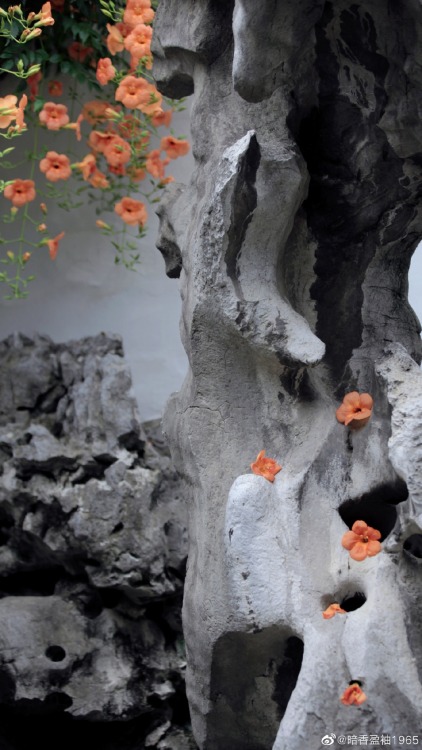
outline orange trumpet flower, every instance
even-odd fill
[[[273,482],[276,474],[283,468],[273,459],[265,457],[265,451],[263,450],[259,452],[259,453],[255,462],[251,464],[251,468],[252,472],[265,478],[269,481]]]

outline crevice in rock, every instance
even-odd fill
[[[53,481],[55,481],[59,475],[65,472],[69,474],[77,469],[79,461],[75,458],[64,456],[53,456],[43,461],[33,460],[22,458],[14,459],[16,473],[16,477],[22,481],[27,482],[34,476],[38,474],[46,477]]]
[[[381,542],[388,536],[395,526],[397,518],[397,512],[395,506],[408,499],[408,492],[406,484],[401,478],[397,477],[394,481],[380,485],[369,492],[355,499],[349,499],[342,503],[338,509],[339,514],[346,525],[351,529],[356,520],[361,520],[381,532]]]
[[[238,262],[246,232],[257,204],[256,178],[261,156],[260,147],[254,134],[250,139],[248,148],[239,160],[238,171],[232,191],[230,226],[227,233],[227,248],[225,254],[225,261],[228,275],[237,289],[238,283]]]
[[[281,720],[285,713],[289,701],[297,681],[299,675],[303,657],[304,645],[302,640],[295,636],[291,636],[287,641],[283,661],[277,670],[276,681],[273,697],[279,708],[279,718]]]
[[[414,210],[415,200],[405,186],[402,160],[391,146],[383,129],[377,125],[384,112],[386,103],[385,78],[389,68],[388,60],[379,52],[376,26],[370,12],[357,5],[344,9],[332,2],[325,2],[323,14],[315,27],[315,72],[319,76],[318,98],[303,97],[303,84],[291,93],[292,107],[287,122],[306,162],[310,176],[308,197],[303,205],[307,215],[308,228],[315,241],[315,280],[310,289],[311,299],[315,301],[317,314],[316,334],[326,345],[326,361],[337,384],[344,382],[349,360],[364,340],[364,329],[370,317],[374,322],[374,338],[379,339],[380,349],[384,344],[383,325],[376,325],[380,313],[377,305],[363,317],[366,276],[376,252],[384,254],[385,286],[399,289],[405,284],[406,268],[402,279],[396,274],[389,279],[389,252],[403,257],[403,267],[410,262],[405,227],[409,227]],[[352,81],[346,87],[341,80],[347,70],[352,73]],[[373,80],[372,86],[367,86],[368,72]],[[338,37],[333,40],[333,28],[337,28]]]
[[[125,448],[130,452],[138,453],[137,454],[139,458],[143,458],[144,454],[145,446],[145,442],[141,439],[139,433],[135,429],[129,432],[119,436],[118,439],[119,446]]]
[[[271,750],[281,721],[298,678],[303,656],[303,641],[286,629],[272,626],[254,633],[227,633],[220,638],[214,649],[211,683],[211,697],[214,704],[213,720],[210,724],[210,747],[217,747],[223,750]]]
[[[190,724],[190,715],[189,706],[186,695],[184,680],[179,672],[174,671],[169,675],[175,690],[175,694],[168,699],[168,703],[172,711],[172,724],[183,727]]]
[[[100,480],[104,478],[104,475],[107,468],[117,461],[117,457],[109,456],[103,456],[101,461],[98,457],[95,457],[83,464],[71,478],[72,485],[78,485],[85,484],[92,479]]]
[[[65,568],[58,566],[53,568],[37,569],[13,573],[9,575],[0,577],[0,599],[9,596],[50,596],[54,594],[55,587],[58,581],[62,579],[65,574]]]
[[[404,552],[409,556],[418,560],[422,560],[422,534],[413,533],[404,540],[403,547]]]

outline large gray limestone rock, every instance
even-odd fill
[[[33,340],[17,334],[0,343],[0,743],[1,749],[26,750],[22,723],[34,738],[33,747],[51,748],[100,747],[104,750],[138,750],[142,747],[182,750],[193,748],[184,688],[185,661],[180,609],[187,550],[187,519],[184,498],[157,424],[141,425],[119,336],[101,335],[63,345],[39,335]]]
[[[381,0],[262,0],[160,0],[155,27],[155,76],[163,93],[177,97],[193,90],[192,135],[196,168],[188,187],[174,186],[163,210],[159,243],[174,275],[180,271],[183,306],[181,333],[191,367],[182,391],[171,400],[164,420],[172,454],[190,497],[190,542],[183,617],[188,659],[188,693],[195,736],[201,750],[317,750],[324,735],[419,735],[422,741],[422,642],[420,637],[422,560],[420,426],[422,413],[420,325],[407,301],[407,274],[411,256],[422,235],[420,203],[421,178],[422,6],[412,0],[392,3]],[[350,558],[340,539],[356,520],[364,520],[382,533],[383,552],[360,563]],[[356,432],[337,422],[334,414],[346,392],[371,392],[375,405],[371,421]],[[246,472],[261,448],[284,467],[273,482]],[[368,699],[360,706],[343,705],[339,698],[350,682],[359,681]],[[322,611],[336,600],[348,613],[324,621]]]

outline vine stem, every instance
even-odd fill
[[[23,244],[28,244],[25,239],[25,229],[28,220],[32,221],[28,214],[29,209],[28,202],[25,206],[22,218],[21,231],[18,240],[19,244],[18,249],[18,260],[16,268],[16,272],[14,288],[14,297],[19,299],[19,285],[23,283],[24,281],[21,276],[21,270],[24,266],[23,257]],[[32,159],[29,179],[33,180],[36,165],[38,149],[39,130],[39,126],[35,121],[34,126],[34,137],[32,153]]]

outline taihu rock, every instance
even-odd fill
[[[316,750],[325,734],[419,734],[422,720],[422,647],[419,627],[422,544],[418,428],[422,414],[419,323],[407,300],[407,274],[411,256],[421,236],[421,5],[407,0],[396,5],[379,0],[324,2],[273,2],[190,0],[160,0],[155,27],[155,76],[163,93],[177,97],[193,91],[192,145],[196,166],[189,186],[174,188],[162,212],[161,248],[179,265],[183,308],[181,329],[191,368],[181,392],[171,400],[164,419],[172,454],[190,497],[190,545],[183,614],[188,660],[188,692],[195,737],[202,750]],[[381,531],[384,549],[378,556],[358,563],[341,546],[342,534],[359,518]],[[347,391],[371,392],[375,405],[371,421],[355,433],[337,422],[334,413]],[[247,471],[261,448],[283,465],[273,484]],[[361,681],[368,700],[360,707],[342,705],[339,698],[351,680]],[[325,621],[320,614],[333,600],[343,604],[349,613]]]
[[[44,335],[30,339],[17,334],[0,343],[0,457],[0,747],[22,750],[22,725],[44,749],[67,748],[101,746],[103,750],[138,750],[149,735],[150,745],[185,750],[193,749],[184,686],[185,661],[180,612],[187,547],[186,507],[179,483],[155,423],[141,425],[120,338],[103,334],[67,344],[55,344]],[[166,728],[151,741],[158,726]]]

